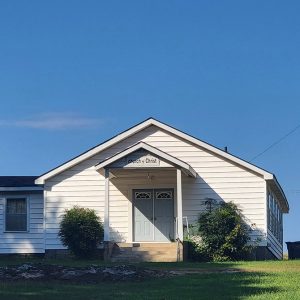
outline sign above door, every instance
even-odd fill
[[[157,156],[152,154],[152,153],[145,151],[136,151],[114,162],[111,166],[113,168],[152,168],[165,167],[169,167],[167,168],[173,167],[172,165],[161,159]]]
[[[136,153],[134,153],[126,157],[126,166],[123,167],[159,167],[160,165],[160,160],[159,158],[154,156],[149,153],[140,154]]]

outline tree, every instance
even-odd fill
[[[97,216],[95,211],[91,209],[74,206],[74,207],[66,211],[64,215],[60,224],[59,236],[61,240],[63,245],[67,247],[76,257],[81,258],[88,258],[93,257],[96,253],[98,244],[103,240],[103,225],[100,218]]]

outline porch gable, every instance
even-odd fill
[[[99,170],[106,167],[113,168],[142,168],[168,167],[175,167],[181,170],[188,176],[196,178],[198,173],[187,163],[144,142],[140,142],[130,147],[103,161],[95,166],[96,170]],[[148,162],[146,156],[148,155]],[[142,149],[145,152],[141,152]]]

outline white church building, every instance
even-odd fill
[[[206,207],[207,198],[219,202],[234,202],[241,211],[245,221],[249,225],[250,235],[253,243],[258,243],[257,258],[274,258],[281,259],[283,254],[283,214],[289,212],[288,201],[275,175],[205,142],[155,119],[150,118],[134,126],[38,177],[22,176],[0,176],[0,254],[23,253],[54,253],[64,250],[58,235],[60,220],[65,210],[76,205],[94,209],[104,222],[104,237],[105,245],[109,245],[108,256],[117,257],[129,253],[142,256],[144,260],[163,261],[182,260],[182,244],[187,227],[195,223],[199,215]]]

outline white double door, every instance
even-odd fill
[[[133,213],[134,241],[139,242],[146,241],[165,242],[174,240],[174,193],[173,189],[141,189],[137,190],[133,190]]]

